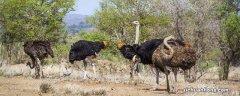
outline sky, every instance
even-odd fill
[[[74,7],[74,10],[76,10],[69,13],[69,14],[73,14],[88,15],[93,15],[95,11],[95,10],[99,8],[99,2],[102,0],[76,0]]]

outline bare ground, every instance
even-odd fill
[[[116,76],[116,74],[113,76],[106,73],[98,74],[97,80],[83,80],[81,75],[81,73],[72,74],[73,76],[77,75],[77,77],[62,77],[57,73],[62,73],[56,70],[53,72],[48,72],[48,68],[44,68],[46,76],[48,77],[40,80],[32,78],[33,72],[28,70],[27,72],[23,71],[19,71],[15,72],[16,70],[15,67],[22,70],[25,68],[25,65],[22,65],[23,69],[20,67],[13,66],[14,68],[6,67],[5,69],[1,68],[7,75],[0,76],[0,96],[90,96],[94,95],[109,96],[166,96],[170,95],[177,96],[233,96],[240,96],[240,68],[235,68],[231,69],[229,76],[229,80],[225,81],[219,81],[217,77],[218,77],[216,73],[216,69],[212,68],[198,80],[193,83],[188,83],[183,81],[182,75],[178,75],[178,82],[173,82],[173,80],[170,80],[171,90],[172,88],[173,93],[169,94],[166,91],[166,83],[163,75],[160,79],[161,81],[157,90],[151,90],[155,83],[155,79],[153,75],[151,76],[143,75],[142,79],[130,81],[128,77],[130,76],[124,76],[129,72],[118,73],[119,76]],[[46,92],[42,92],[40,86],[46,83],[51,85],[51,91]],[[210,92],[191,92],[186,92],[187,87],[189,89],[205,89],[204,91],[208,90]],[[50,70],[53,70],[54,67],[51,67]],[[59,70],[62,68],[56,68]],[[9,71],[14,69],[15,71]]]
[[[110,83],[97,81],[89,80],[71,80],[49,79],[44,79],[40,80],[34,79],[30,77],[25,77],[17,76],[15,77],[10,77],[12,78],[4,77],[0,77],[0,96],[39,96],[37,95],[50,96],[54,95],[58,96],[77,95],[81,95],[81,93],[77,93],[77,91],[89,90],[93,90],[96,88],[101,88],[105,91],[107,91],[102,95],[115,96],[150,96],[169,95],[165,90],[165,83],[163,86],[163,84],[159,86],[159,90],[149,90],[152,86],[153,85],[145,84],[134,84]],[[240,85],[239,81],[222,81],[212,80],[208,80],[206,81],[202,81],[206,83],[199,84],[195,83],[190,84],[182,82],[178,83],[177,83],[173,86],[177,89],[177,93],[169,94],[177,96],[179,95],[198,96],[203,96],[207,95],[211,96],[215,95],[215,96],[219,95],[226,96],[226,95],[231,96],[239,96],[240,89]],[[217,88],[215,89],[222,88],[226,88],[229,90],[226,92],[215,92],[217,93],[210,92],[206,93],[196,92],[185,92],[181,89],[187,88],[188,87],[197,88],[202,87]],[[40,85],[44,82],[49,82],[53,86],[54,92],[45,93],[41,93],[40,90]],[[76,92],[67,92],[66,86],[68,86],[71,88],[70,91],[76,90]],[[208,83],[206,82],[209,81]]]

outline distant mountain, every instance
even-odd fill
[[[63,20],[63,21],[66,25],[69,31],[72,32],[79,32],[79,30],[83,29],[87,29],[92,28],[92,26],[87,24],[86,25],[85,19],[90,16],[86,15],[82,15],[76,14],[66,14]]]

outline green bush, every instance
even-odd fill
[[[203,61],[205,62],[202,62],[199,64],[199,68],[204,69],[208,69],[213,67],[217,65],[217,63],[213,61],[207,61],[209,62]]]

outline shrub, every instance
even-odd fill
[[[43,82],[40,86],[40,92],[45,93],[54,92],[52,85],[49,83]]]

